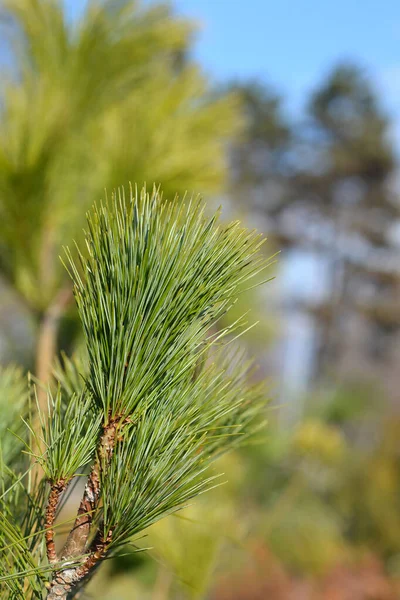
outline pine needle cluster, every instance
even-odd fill
[[[166,202],[156,189],[151,194],[144,190],[125,196],[122,191],[89,212],[85,248],[66,252],[66,265],[71,277],[86,344],[87,359],[77,368],[67,358],[63,369],[58,368],[59,388],[48,395],[48,413],[40,415],[40,432],[27,420],[31,443],[25,442],[46,475],[39,485],[26,485],[26,474],[8,474],[9,484],[0,499],[2,552],[0,581],[10,598],[42,597],[44,584],[48,589],[47,599],[70,598],[90,578],[97,566],[157,520],[182,508],[196,496],[219,483],[210,466],[221,454],[241,444],[262,425],[265,402],[264,385],[251,383],[253,366],[235,351],[233,340],[245,329],[243,318],[228,326],[220,323],[242,291],[253,285],[260,272],[269,265],[260,251],[262,237],[239,223],[221,224],[218,213],[210,217],[201,199]],[[89,473],[75,522],[67,524],[69,534],[62,550],[56,550],[57,513],[78,474]],[[42,447],[44,452],[35,454],[33,448]]]

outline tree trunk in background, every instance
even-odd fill
[[[171,586],[173,579],[171,571],[167,568],[164,565],[160,564],[158,570],[156,579],[152,594],[152,600],[168,600],[170,593]]]
[[[64,314],[67,307],[73,296],[71,287],[69,286],[61,289],[44,313],[39,324],[35,361],[35,375],[39,382],[37,389],[37,396],[40,409],[43,414],[47,414],[47,386],[51,379],[54,360],[57,350],[57,339],[60,321]],[[37,414],[34,423],[34,431],[39,433],[40,424]],[[43,452],[44,448],[36,445],[33,439],[34,452]]]

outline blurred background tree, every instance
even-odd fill
[[[316,307],[319,336],[319,363],[314,366],[320,376],[328,375],[334,363],[336,369],[346,369],[355,375],[358,367],[365,373],[368,369],[358,363],[369,358],[353,337],[364,335],[363,346],[367,345],[370,353],[369,368],[373,369],[379,359],[373,348],[373,343],[378,345],[393,321],[393,313],[389,315],[380,301],[386,299],[377,295],[384,279],[390,285],[392,249],[388,230],[398,215],[399,208],[390,185],[395,166],[395,151],[388,134],[390,123],[363,70],[353,65],[346,64],[337,66],[311,97],[309,105],[309,123],[305,136],[313,159],[306,169],[302,169],[297,178],[301,197],[306,197],[314,218],[319,220],[318,250],[325,256],[329,271],[329,299]],[[368,302],[373,295],[376,306],[368,308]],[[385,289],[390,297],[390,289]]]

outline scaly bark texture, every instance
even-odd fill
[[[45,536],[47,555],[50,564],[55,563],[59,560],[55,549],[54,532],[53,525],[55,520],[56,512],[60,497],[66,486],[65,480],[61,480],[56,483],[52,483],[46,509],[45,520]]]
[[[92,468],[86,484],[83,496],[80,504],[75,522],[62,551],[62,558],[68,558],[81,555],[84,553],[90,530],[94,511],[97,507],[100,495],[100,472],[102,468],[106,467],[110,460],[114,449],[117,426],[120,419],[111,419],[108,424],[103,427],[103,433],[99,441],[97,458]]]
[[[91,546],[92,550],[81,566],[75,567],[65,568],[54,575],[46,600],[60,600],[67,599],[68,596],[78,583],[82,581],[89,573],[106,555],[112,539],[112,531],[109,531],[106,537],[98,532]]]
[[[104,536],[101,524],[88,548],[88,540],[91,533],[94,512],[99,505],[100,497],[100,478],[102,470],[107,468],[113,453],[116,440],[118,428],[128,421],[117,417],[109,420],[107,424],[103,426],[103,432],[98,444],[97,455],[88,478],[74,525],[61,552],[61,560],[63,567],[55,572],[48,593],[47,600],[66,599],[75,586],[85,578],[89,573],[106,555],[112,539],[112,529]],[[48,554],[49,562],[54,563],[58,561],[55,551],[52,526],[53,522],[51,517],[55,512],[55,508],[58,502],[57,491],[52,489],[50,493],[47,510],[49,515],[48,544]],[[84,554],[89,554],[80,566],[72,566],[77,559]]]

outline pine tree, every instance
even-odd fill
[[[58,387],[48,390],[46,412],[39,405],[40,433],[34,426],[34,410],[26,412],[20,372],[1,373],[2,392],[22,399],[15,412],[22,414],[25,429],[18,426],[11,444],[9,434],[2,436],[0,513],[0,580],[3,598],[42,598],[46,588],[48,600],[71,598],[84,586],[104,559],[116,554],[155,521],[180,509],[192,499],[220,482],[209,466],[228,449],[238,446],[261,426],[265,397],[262,383],[252,383],[252,365],[235,351],[233,342],[244,326],[242,319],[231,325],[215,327],[233,305],[239,293],[253,284],[253,278],[269,265],[259,250],[263,239],[237,222],[225,225],[218,222],[218,213],[208,217],[203,201],[186,198],[181,203],[164,201],[158,191],[113,194],[112,199],[94,206],[88,214],[85,249],[78,249],[78,261],[67,248],[64,260],[71,278],[86,345],[86,358],[75,363],[68,358],[57,371]],[[56,523],[57,514],[78,476],[85,473],[86,484],[74,523]],[[34,469],[21,458],[21,447],[40,464],[45,476],[40,482],[31,480]],[[70,531],[62,550],[57,550],[56,539],[61,524]],[[15,413],[9,418],[11,428],[15,429]],[[45,450],[39,455],[35,449],[43,446]]]
[[[178,16],[166,5],[140,3],[134,0],[112,0],[90,1],[79,22],[71,22],[65,14],[62,0],[3,0],[0,11],[4,33],[9,35],[10,74],[2,76],[0,130],[0,275],[11,287],[37,325],[34,372],[42,381],[48,380],[63,318],[72,301],[71,285],[57,258],[57,248],[66,240],[79,237],[85,213],[102,192],[129,181],[157,181],[168,196],[196,189],[204,194],[217,192],[224,178],[223,142],[235,131],[235,103],[232,97],[210,100],[208,83],[197,64],[188,59],[193,31],[192,23]]]
[[[236,94],[241,104],[243,119],[242,130],[229,146],[230,166],[230,196],[242,211],[242,197],[246,197],[247,207],[256,218],[263,220],[263,230],[268,232],[270,239],[279,238],[279,213],[291,200],[290,178],[292,174],[290,162],[293,140],[293,134],[290,123],[286,117],[282,98],[269,87],[258,82],[247,82],[233,85],[229,89]],[[280,248],[284,241],[278,239]]]
[[[309,307],[315,318],[319,339],[316,366],[317,376],[350,375],[351,379],[371,376],[377,372],[379,353],[374,351],[386,337],[397,333],[399,322],[397,310],[389,310],[397,304],[398,276],[396,252],[390,236],[390,227],[398,218],[397,198],[390,184],[396,163],[394,149],[390,136],[390,121],[372,83],[363,69],[355,65],[344,63],[335,67],[310,98],[308,110],[309,126],[306,137],[310,151],[310,165],[299,174],[296,182],[300,200],[309,215],[309,231],[314,230],[314,239],[309,243],[324,260],[327,266],[327,298],[318,306]],[[305,239],[312,237],[305,226]],[[348,333],[350,321],[352,325],[352,334]]]

